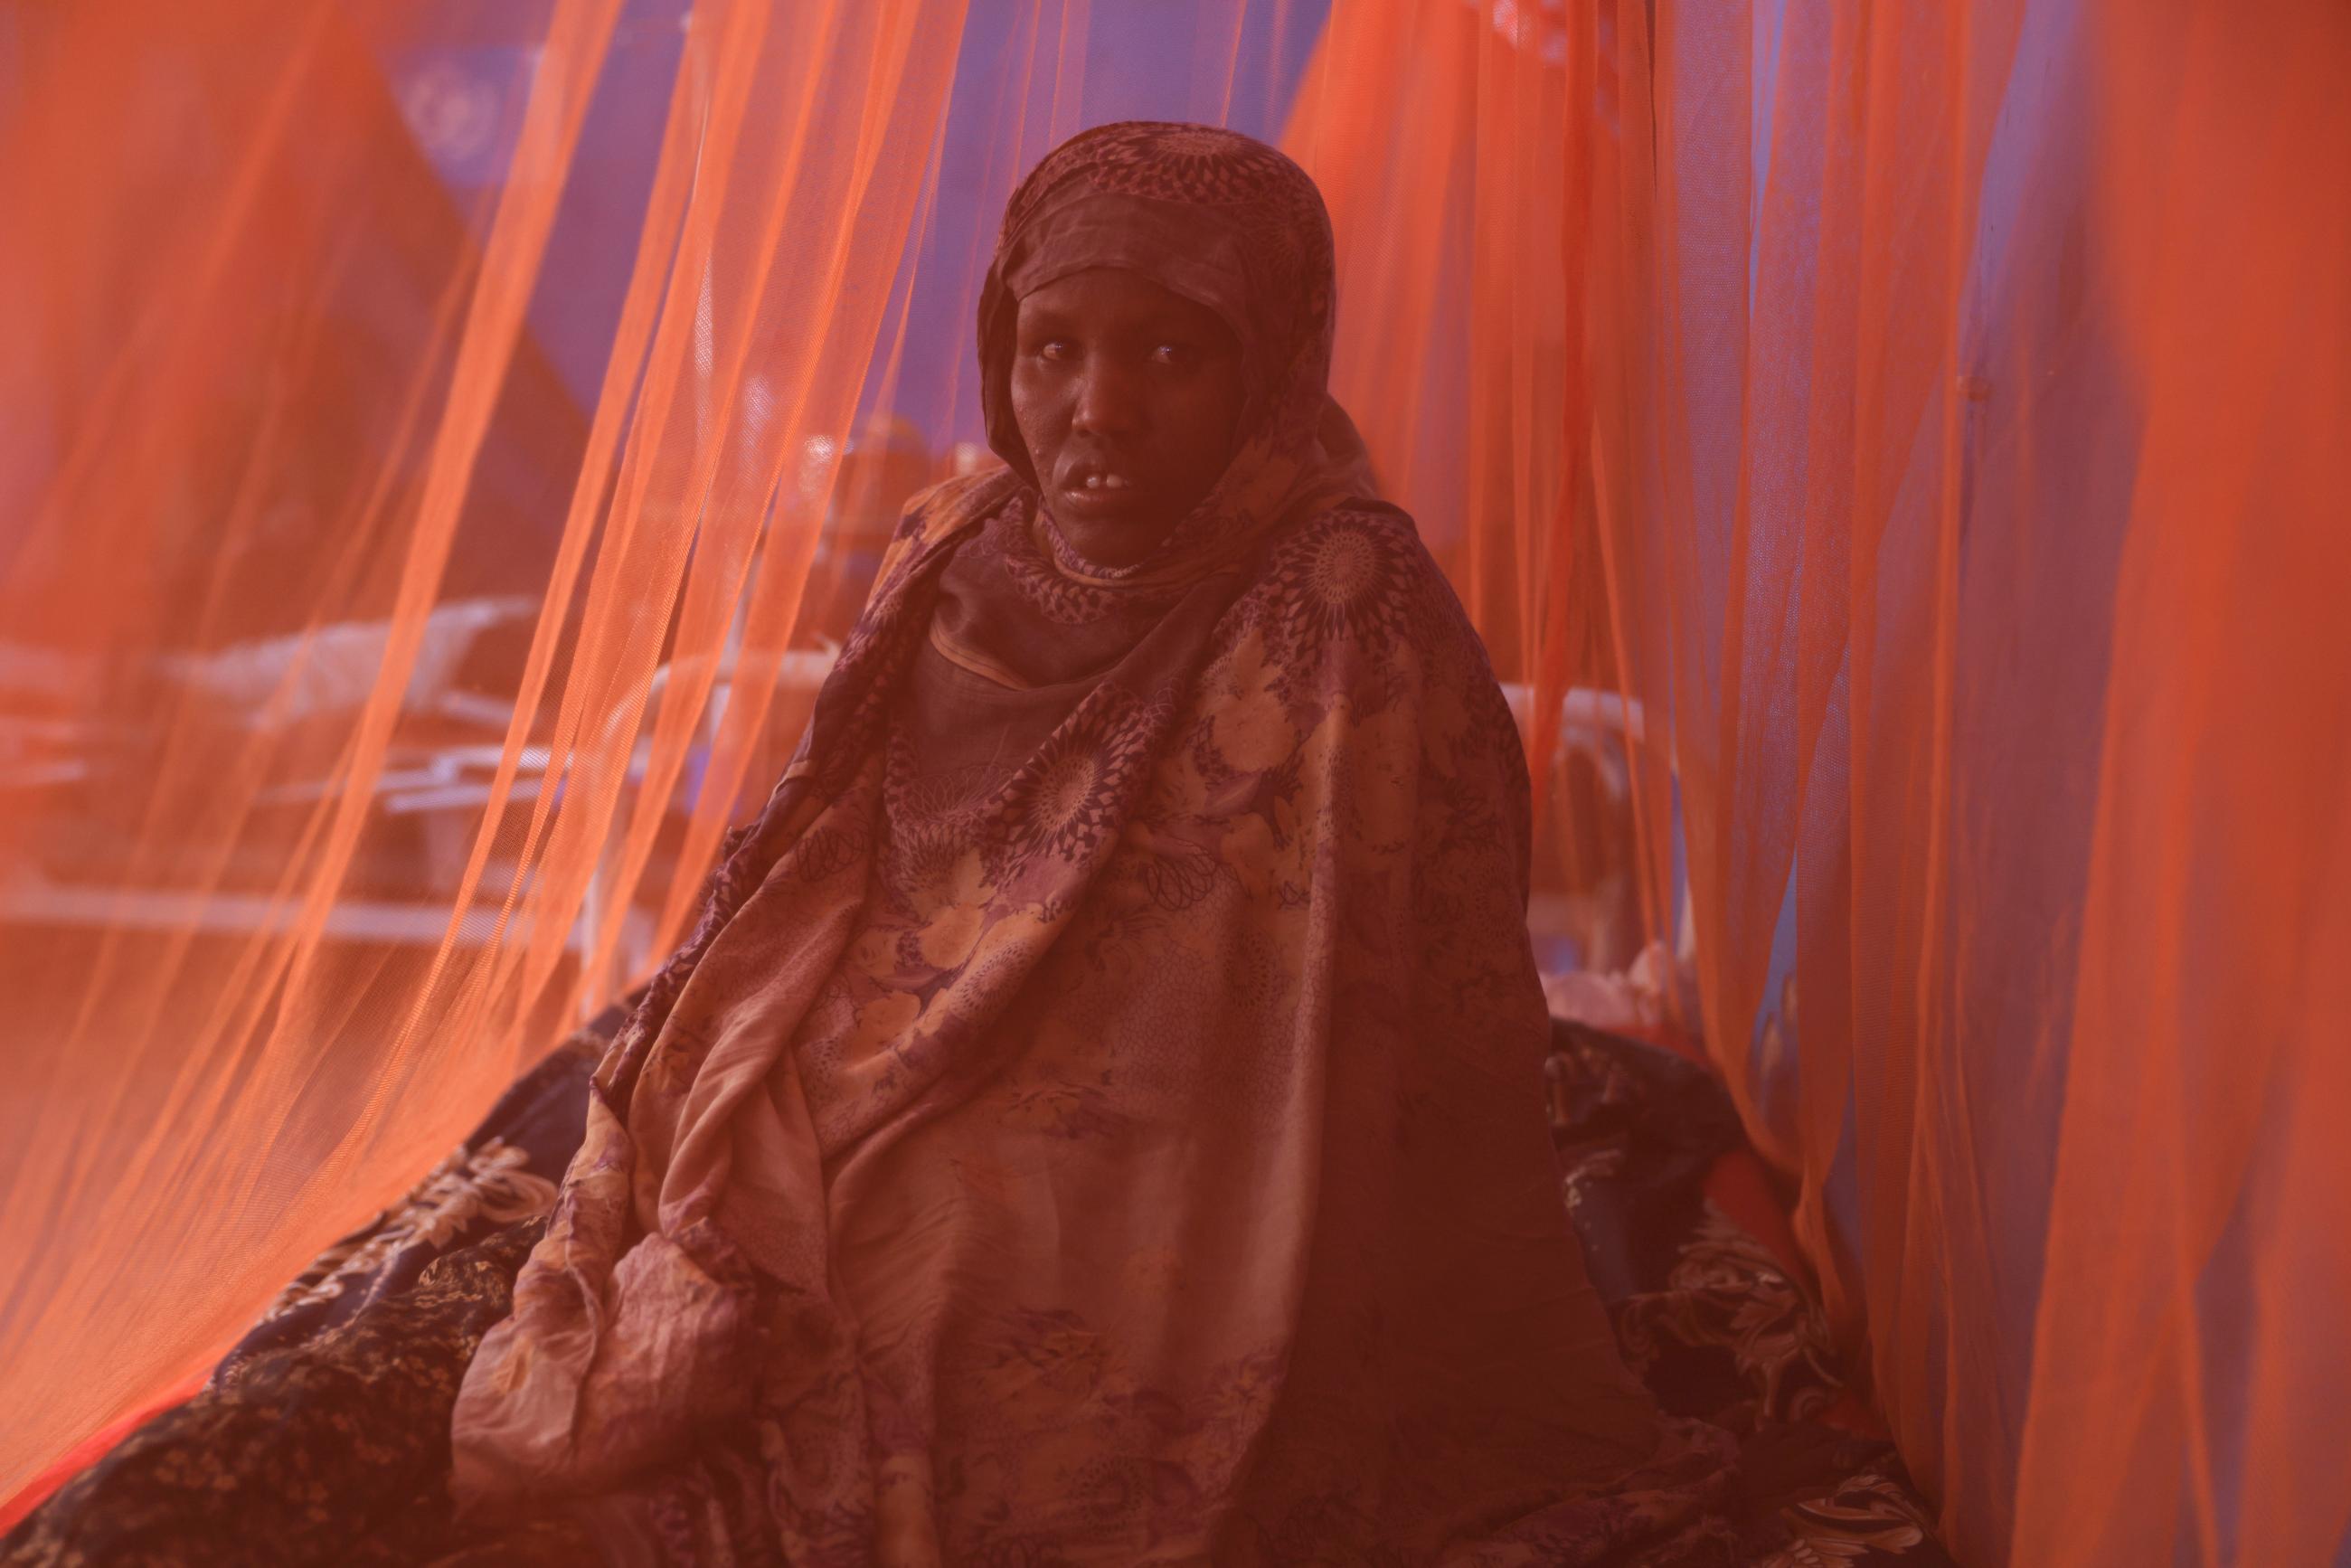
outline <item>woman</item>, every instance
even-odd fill
[[[1350,424],[1328,396],[1333,276],[1329,224],[1311,182],[1273,149],[1221,130],[1128,123],[1086,132],[1048,157],[1014,195],[980,304],[984,410],[1002,471],[948,483],[913,504],[794,761],[757,823],[732,841],[695,935],[652,984],[593,1075],[581,1140],[536,1249],[511,1230],[439,1265],[376,1326],[366,1376],[456,1393],[448,1450],[368,1435],[423,1500],[367,1538],[381,1561],[454,1544],[432,1516],[444,1467],[475,1547],[454,1561],[847,1564],[1729,1562],[1743,1533],[1721,1520],[1729,1439],[1667,1421],[1625,1366],[1573,1241],[1541,1104],[1550,1027],[1525,925],[1530,791],[1515,731],[1479,642],[1403,514],[1375,500]],[[309,1391],[336,1354],[278,1350],[237,1376]],[[295,1455],[300,1496],[323,1498],[277,1539],[322,1525],[337,1489]],[[153,1469],[173,1439],[141,1434],[124,1451]]]
[[[1524,925],[1528,786],[1512,725],[1476,637],[1403,516],[1371,500],[1358,446],[1326,391],[1333,310],[1330,229],[1311,182],[1279,152],[1223,131],[1127,123],[1088,132],[1050,157],[1015,193],[981,301],[984,409],[1004,470],[919,500],[784,784],[721,874],[703,927],[658,980],[598,1075],[585,1144],[505,1322],[482,1345],[455,1407],[457,1489],[473,1511],[584,1510],[615,1541],[635,1534],[645,1484],[704,1514],[737,1493],[765,1505],[792,1562],[1295,1561],[1310,1549],[1427,1552],[1536,1514],[1584,1479],[1645,1458],[1658,1432],[1577,1263],[1540,1107],[1548,1022]]]

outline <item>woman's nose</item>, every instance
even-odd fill
[[[1072,418],[1072,429],[1097,434],[1130,434],[1141,423],[1141,412],[1133,379],[1120,367],[1097,361],[1089,364],[1078,383]]]

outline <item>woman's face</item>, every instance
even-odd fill
[[[1019,300],[1010,393],[1015,418],[1051,515],[1071,545],[1097,565],[1130,565],[1148,554],[1209,491],[1231,460],[1243,400],[1241,350],[1233,332],[1217,313],[1130,271],[1100,267],[1066,276]]]

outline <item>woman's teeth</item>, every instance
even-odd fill
[[[1083,487],[1088,490],[1122,489],[1131,487],[1131,481],[1122,476],[1112,474],[1088,474],[1083,480]]]

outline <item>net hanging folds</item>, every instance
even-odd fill
[[[1795,1197],[1796,1223],[1842,1340],[1968,1563],[2328,1564],[2351,1525],[2343,1472],[2351,1087],[2337,1022],[2351,1012],[2351,669],[2331,635],[2351,574],[2336,435],[2351,420],[2350,20],[2330,0],[1983,0],[1969,6],[1653,5],[1642,0],[527,0],[512,5],[219,0],[201,6],[16,6],[0,21],[0,1498],[91,1435],[183,1387],[318,1249],[414,1183],[538,1051],[643,975],[679,937],[700,873],[779,770],[906,495],[980,458],[970,324],[998,213],[1019,175],[1076,129],[1121,118],[1202,120],[1282,141],[1323,187],[1340,243],[1339,395],[1485,636],[1545,780],[1535,931],[1547,961],[1611,967],[1687,933],[1691,1016]]]

